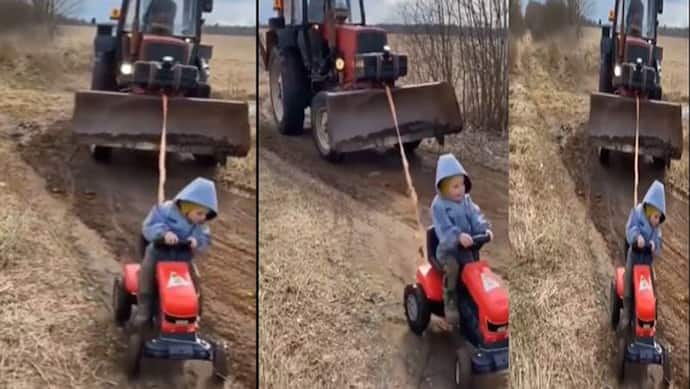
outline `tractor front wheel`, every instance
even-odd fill
[[[126,355],[126,365],[127,373],[130,377],[134,377],[138,375],[140,370],[140,365],[143,353],[143,348],[144,344],[143,335],[139,331],[135,331],[129,334],[128,343],[128,347]]]
[[[224,343],[220,342],[213,342],[213,373],[215,378],[220,381],[225,381],[229,375],[226,351]]]
[[[338,162],[342,160],[343,154],[334,150],[331,145],[331,140],[328,123],[328,114],[326,107],[325,95],[319,93],[313,100],[311,106],[311,122],[313,139],[317,149],[322,158],[330,162]]]
[[[458,349],[456,353],[455,368],[455,386],[459,389],[472,387],[472,380],[471,355],[470,349],[465,344]]]
[[[406,318],[409,326],[412,332],[417,335],[422,335],[428,326],[431,314],[430,305],[420,285],[418,284],[411,285],[406,285],[404,292],[404,302]]]

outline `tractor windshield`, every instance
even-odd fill
[[[330,1],[330,3],[337,19],[339,19],[342,23],[353,24],[362,24],[361,0],[312,0],[309,3],[309,21],[312,23],[322,23],[325,19],[325,15],[326,3]]]
[[[656,6],[656,0],[629,0],[625,6],[624,25],[626,34],[637,36],[644,38],[651,39],[655,39],[656,17],[657,13]]]
[[[167,35],[191,37],[196,36],[197,28],[197,14],[199,9],[197,0],[141,0],[132,2],[127,15],[126,29],[131,31],[133,28],[133,23],[135,16],[135,3],[140,6],[139,12],[140,18],[139,29],[145,33],[161,35]]]

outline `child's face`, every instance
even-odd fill
[[[448,183],[446,196],[453,201],[460,201],[464,198],[465,192],[464,177],[460,176],[450,178]]]
[[[655,228],[659,225],[661,217],[661,214],[658,212],[653,212],[650,217],[649,220],[651,225]]]
[[[203,223],[206,219],[207,215],[206,210],[202,209],[195,209],[189,212],[188,211],[187,217],[191,222],[195,224],[199,224]]]

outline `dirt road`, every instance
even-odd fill
[[[404,285],[414,280],[418,245],[415,239],[416,225],[398,153],[394,150],[386,152],[367,151],[349,155],[339,164],[330,164],[320,158],[315,148],[308,127],[302,136],[288,137],[278,134],[272,120],[267,99],[261,99],[260,162],[260,251],[262,256],[260,274],[260,382],[277,387],[291,378],[304,386],[342,387],[348,385],[367,387],[396,387],[453,388],[454,348],[448,333],[435,324],[430,332],[420,338],[410,333],[405,322],[402,295]],[[473,179],[472,196],[492,222],[497,241],[486,246],[484,254],[500,274],[504,275],[510,259],[507,237],[508,206],[506,173],[486,168],[472,160],[458,155]],[[434,195],[434,178],[437,153],[420,151],[410,164],[425,224],[430,223],[428,208]],[[278,355],[278,351],[288,350],[285,355]]]

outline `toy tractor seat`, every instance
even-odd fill
[[[434,229],[433,226],[427,227],[426,239],[428,261],[433,268],[438,271],[443,271],[443,267],[436,257],[436,251],[439,241]]]

